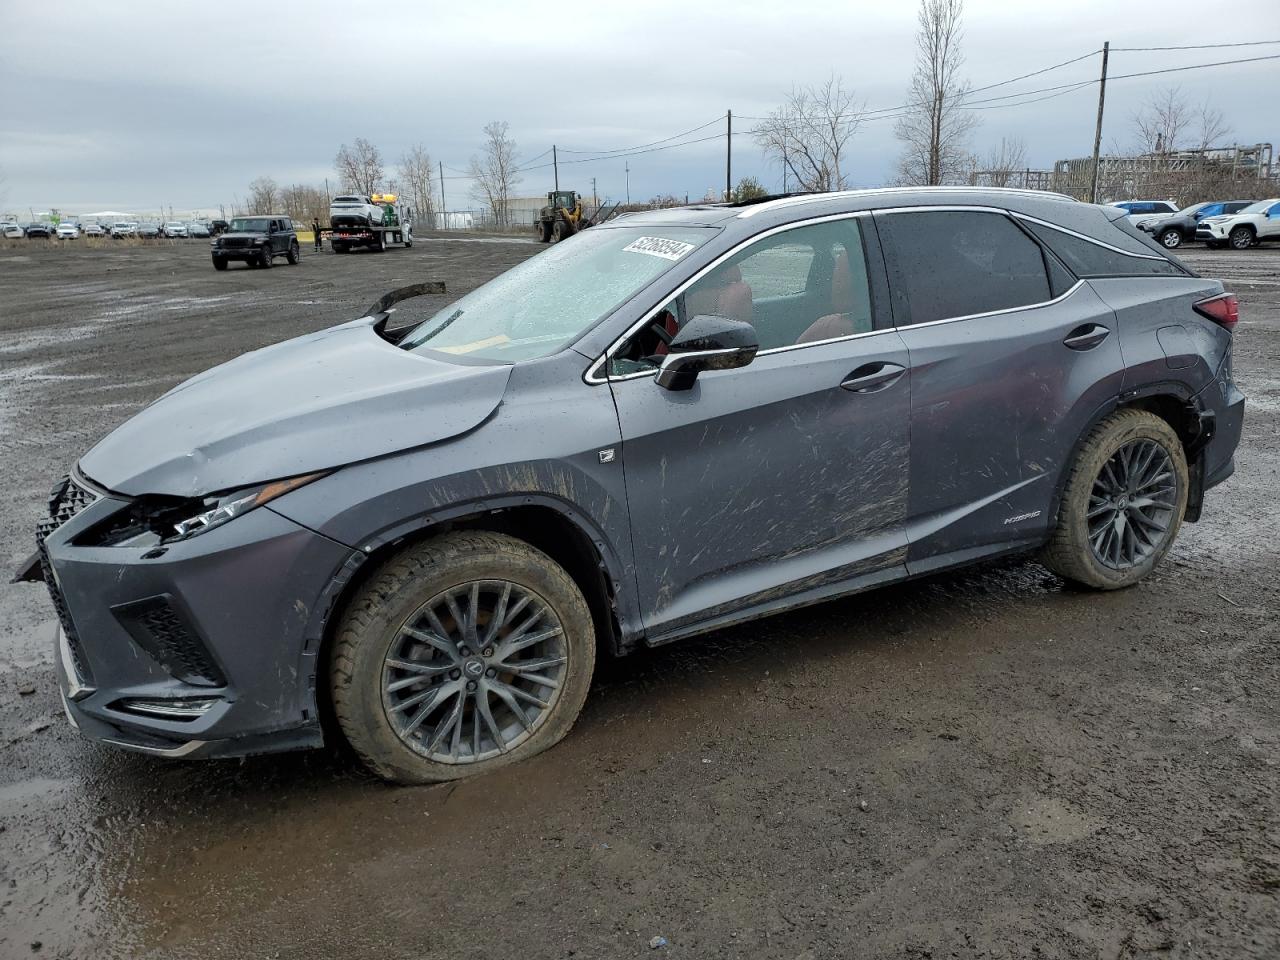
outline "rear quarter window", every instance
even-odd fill
[[[1146,254],[1128,253],[1037,222],[1024,220],[1025,225],[1079,277],[1084,279],[1129,276],[1187,276],[1186,272],[1173,262],[1159,253]],[[1127,221],[1121,220],[1114,224],[1118,230]]]

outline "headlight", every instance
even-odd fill
[[[255,246],[256,245],[261,245],[267,243],[266,238],[255,238],[253,242]]]
[[[191,538],[231,520],[282,495],[328,475],[332,471],[322,471],[201,498],[184,498],[160,495],[144,495],[132,501],[129,505],[77,537],[76,543],[89,546],[153,547]]]
[[[173,530],[176,535],[169,538],[180,540],[195,536],[222,525],[239,516],[278,497],[327,475],[329,471],[321,471],[219,496],[206,497],[201,505],[203,509],[173,524]]]

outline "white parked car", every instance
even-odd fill
[[[188,235],[187,227],[185,223],[173,221],[164,223],[162,228],[163,235],[169,238],[186,238]]]
[[[1208,217],[1199,221],[1195,234],[1197,240],[1204,240],[1209,247],[1221,247],[1228,244],[1234,249],[1243,250],[1267,240],[1280,240],[1280,197],[1255,202],[1234,214]]]
[[[0,235],[5,239],[22,239],[26,236],[23,228],[18,224],[13,221],[8,223],[0,224]]]
[[[56,230],[56,237],[59,239],[75,239],[79,237],[80,232],[76,224],[68,222],[64,222],[59,224]]]
[[[117,222],[112,225],[111,232],[112,237],[117,238],[132,237],[137,235],[137,230],[138,224],[135,222]]]
[[[96,223],[90,223],[83,226],[83,235],[86,237],[95,237],[99,238],[105,236],[106,232],[100,224]]]
[[[374,203],[370,197],[354,195],[337,196],[332,200],[330,208],[330,223],[336,229],[346,226],[359,228],[378,226],[383,223],[385,212],[383,207]]]
[[[1128,213],[1127,218],[1131,224],[1136,225],[1141,222],[1150,221],[1159,216],[1174,216],[1179,210],[1177,205],[1171,201],[1159,200],[1134,200],[1116,202],[1108,205],[1125,209]]]
[[[1133,200],[1115,202],[1109,205],[1127,210],[1127,219],[1134,224],[1161,216],[1171,216],[1177,213],[1180,208],[1172,200]]]
[[[194,221],[187,225],[187,236],[194,238],[207,238],[211,236],[211,232],[208,224],[198,221]]]

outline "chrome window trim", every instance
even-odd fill
[[[1042,308],[1054,305],[1065,300],[1074,294],[1086,281],[1077,278],[1075,283],[1060,295],[1049,300],[974,314],[963,315],[918,323],[906,324],[893,328],[900,332],[943,324],[977,319]]]
[[[1035,223],[1066,234],[1128,257],[1140,259],[1145,259],[1168,262],[1165,258],[1157,254],[1139,253],[1123,249],[1089,236],[1033,216],[1011,211],[1012,215],[1016,218]]]
[[[711,270],[749,245],[773,235],[800,227],[837,220],[870,217],[877,214],[920,212],[981,212],[1026,219],[1136,258],[1163,260],[1161,256],[1131,253],[1034,217],[997,207],[977,205],[943,204],[939,205],[896,207],[825,215],[778,226],[747,238],[709,264],[644,313],[642,318],[613,342],[607,350],[589,366],[582,378],[588,385],[596,385],[655,376],[661,368],[613,376],[599,373],[625,341],[640,329],[659,305],[679,296],[690,286]],[[1078,279],[1066,291],[1048,300],[991,311],[945,318],[916,324],[907,324],[816,341],[786,345],[758,351],[757,357],[799,349],[858,339],[874,335],[942,324],[977,319],[1052,306],[1072,296],[1086,281]],[[870,191],[852,191],[862,195]]]
[[[655,376],[659,368],[616,376],[601,373],[603,369],[622,345],[650,319],[653,311],[663,304],[682,295],[687,289],[712,270],[747,247],[771,236],[791,230],[826,222],[869,217],[872,211],[863,210],[826,215],[779,225],[746,238],[705,266],[645,311],[640,319],[615,340],[588,368],[583,376],[584,382],[590,385]],[[790,345],[758,351],[757,356],[764,355],[801,346],[815,346],[818,342]],[[819,341],[825,343],[834,341]]]

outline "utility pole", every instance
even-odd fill
[[[593,176],[591,180],[593,188],[593,205],[598,209],[599,206],[597,194],[596,180],[597,178]]]
[[[1096,203],[1099,177],[1099,164],[1100,144],[1102,131],[1109,50],[1109,41],[1105,41],[1102,51],[1102,60],[1098,107],[1092,161],[1091,185],[1089,195],[1089,203]]]
[[[554,188],[557,192],[559,191],[558,174],[558,165],[557,148],[555,144],[553,144],[552,152],[553,156]]]
[[[726,176],[725,201],[730,202],[732,198],[731,161],[732,133],[732,111],[728,109],[727,114],[726,155]]]
[[[441,229],[447,229],[447,209],[445,197],[445,192],[442,160],[439,164],[440,189],[441,195],[441,208],[442,218]]]
[[[629,206],[631,202],[629,184],[629,161],[625,161],[624,165],[626,176],[626,201]]]

